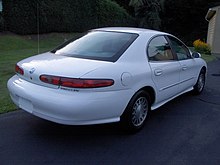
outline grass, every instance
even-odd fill
[[[216,57],[212,55],[202,54],[202,58],[207,62],[209,62],[213,61],[217,59]]]
[[[56,33],[46,34],[40,35],[39,40],[39,51],[38,48],[38,35],[20,36],[13,34],[6,34],[0,33],[0,114],[12,111],[16,109],[16,107],[12,102],[9,95],[7,88],[7,81],[10,77],[14,75],[14,67],[17,62],[23,59],[33,55],[38,54],[38,50],[40,53],[48,51],[54,48],[68,39],[78,35],[77,33]]]
[[[207,62],[210,62],[217,59],[215,56],[207,54],[201,54],[202,58]],[[189,47],[189,48],[192,52],[196,51],[194,49],[194,47]]]
[[[54,48],[66,40],[73,37],[76,37],[81,34],[73,33],[59,33],[43,34],[39,36],[39,51],[38,48],[38,37],[37,35],[33,35],[21,36],[13,34],[0,33],[0,114],[16,110],[16,107],[12,102],[9,95],[6,85],[7,85],[7,81],[10,77],[14,75],[14,65],[19,61],[23,59],[33,55],[38,54],[38,50],[40,53],[48,51]],[[203,58],[208,62],[216,59],[214,56],[208,55],[203,54],[202,57]]]

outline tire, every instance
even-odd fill
[[[204,70],[201,70],[201,71],[198,78],[197,82],[194,86],[193,93],[197,95],[201,94],[204,88],[206,79],[206,74]]]
[[[138,91],[132,98],[128,104],[122,116],[121,117],[121,123],[124,129],[127,131],[132,132],[130,133],[136,132],[142,128],[145,122],[147,117],[150,110],[150,95],[146,92],[142,90],[140,91]]]

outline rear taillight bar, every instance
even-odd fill
[[[110,79],[85,79],[71,78],[55,76],[47,75],[41,75],[40,78],[41,81],[45,83],[61,86],[65,87],[74,88],[94,88],[105,87],[112,86],[114,84],[114,80]]]
[[[16,64],[15,67],[15,72],[21,75],[24,75],[24,71],[21,67]]]

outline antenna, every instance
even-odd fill
[[[39,27],[39,3],[37,3],[37,33],[38,47],[38,55],[40,52],[40,47],[39,49],[40,40]]]

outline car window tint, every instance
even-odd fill
[[[188,48],[181,42],[175,38],[170,36],[168,36],[169,39],[172,45],[172,47],[174,50],[177,56],[178,60],[183,60],[191,58]]]
[[[164,36],[158,36],[154,38],[150,41],[150,42],[148,46],[148,56],[150,61],[165,61],[174,60],[173,53],[172,55],[171,47],[170,47],[168,42],[167,41]]]
[[[66,56],[79,58],[90,59],[108,61],[115,62],[133,42],[138,36],[138,34],[128,33],[117,32],[99,31],[91,31],[82,37],[76,40],[68,41],[51,52],[57,55],[62,55]]]

